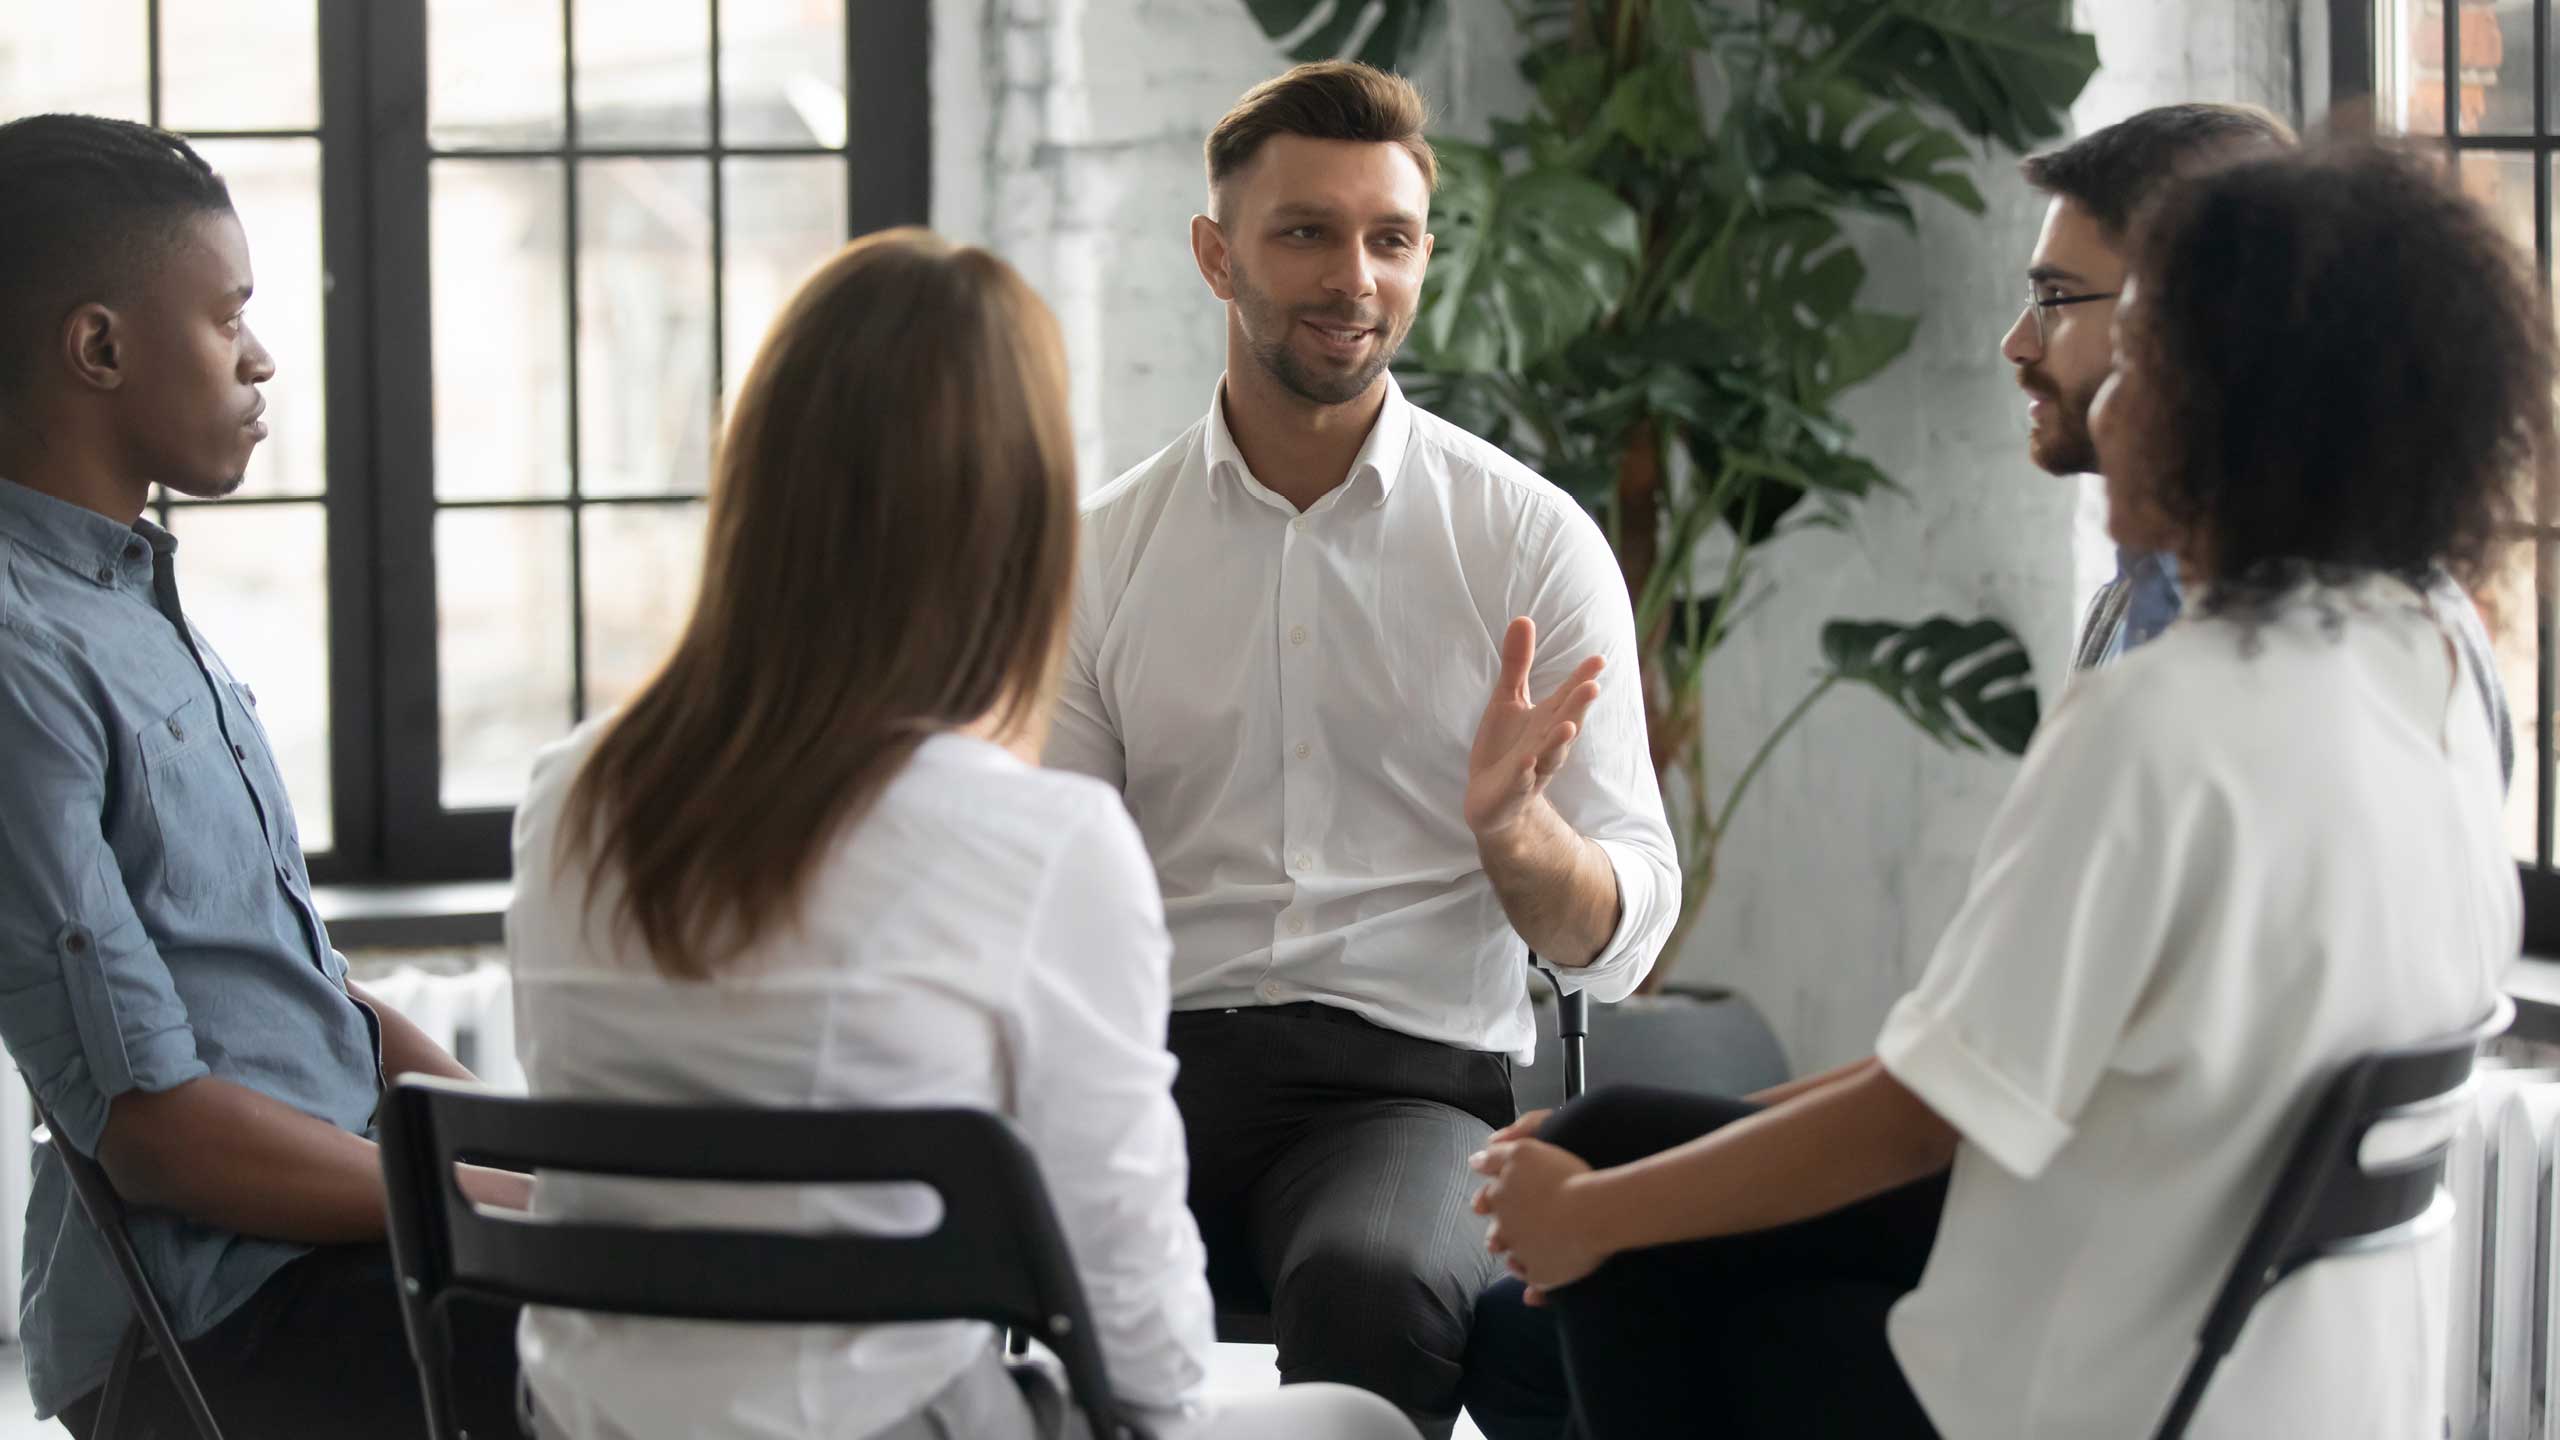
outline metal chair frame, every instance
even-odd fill
[[[446,1392],[450,1301],[461,1296],[618,1314],[706,1320],[808,1324],[880,1324],[968,1318],[1036,1334],[1063,1365],[1071,1395],[1098,1437],[1115,1440],[1142,1434],[1114,1395],[1068,1247],[1029,1147],[1001,1116],[970,1109],[795,1110],[522,1099],[456,1081],[408,1076],[385,1092],[381,1150],[390,1203],[391,1244],[406,1322],[435,1440],[465,1440]],[[457,1163],[652,1179],[797,1184],[909,1182],[931,1186],[942,1200],[942,1223],[925,1236],[775,1232],[535,1219],[479,1209],[458,1189]]]
[[[28,1087],[33,1112],[59,1162],[64,1166],[73,1194],[109,1252],[135,1316],[119,1344],[103,1387],[92,1440],[117,1440],[124,1402],[137,1362],[157,1357],[200,1440],[221,1440],[221,1432],[131,1242],[124,1205],[100,1164],[72,1146]]]
[[[2156,1431],[2158,1440],[2182,1440],[2221,1362],[2236,1345],[2254,1306],[2295,1271],[2325,1258],[2420,1242],[2450,1223],[2452,1206],[2441,1185],[2451,1133],[2406,1155],[2368,1159],[2362,1152],[2368,1136],[2389,1122],[2429,1122],[2448,1115],[2459,1102],[2480,1044],[2506,1030],[2515,1012],[2503,995],[2485,1018],[2459,1031],[2407,1046],[2376,1051],[2352,1061],[2325,1085],[2200,1327],[2194,1355]]]

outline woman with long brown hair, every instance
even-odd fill
[[[1007,1114],[1032,1144],[1071,1244],[1116,1386],[1159,1434],[1410,1436],[1393,1407],[1355,1391],[1313,1386],[1218,1407],[1201,1396],[1211,1320],[1164,1043],[1169,947],[1150,863],[1116,794],[1094,781],[1035,768],[1075,569],[1077,495],[1062,343],[1049,310],[1001,259],[911,229],[857,241],[809,279],[774,325],[740,393],[716,469],[700,595],[675,650],[633,701],[542,754],[519,816],[509,934],[527,1076],[540,1096],[811,1106],[974,1106]],[[544,1433],[570,1437],[1030,1435],[1031,1415],[983,1324],[956,1322],[859,1328],[726,1326],[532,1309],[521,1342]],[[931,1200],[891,1187],[678,1186],[550,1175],[537,1186],[535,1212],[771,1228],[929,1229]]]

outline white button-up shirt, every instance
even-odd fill
[[[1604,848],[1616,873],[1622,918],[1591,966],[1560,973],[1604,1001],[1626,996],[1650,965],[1679,911],[1676,857],[1649,756],[1629,596],[1603,534],[1577,502],[1493,446],[1411,405],[1391,381],[1384,407],[1345,481],[1302,514],[1251,474],[1223,419],[1223,386],[1206,417],[1172,445],[1087,499],[1079,597],[1047,761],[1119,786],[1154,858],[1174,945],[1172,1001],[1179,1010],[1314,1001],[1345,1007],[1388,1028],[1457,1046],[1529,1055],[1534,1041],[1522,942],[1511,929],[1462,814],[1471,743],[1500,666],[1500,639],[1511,617],[1529,615],[1539,631],[1531,693],[1541,700],[1589,654],[1606,658],[1600,695],[1548,796],[1566,822]]]
[[[1082,778],[1039,770],[984,742],[947,734],[927,740],[865,816],[823,848],[796,913],[711,983],[665,979],[614,925],[621,882],[608,872],[588,905],[589,869],[557,848],[562,803],[599,730],[593,724],[541,755],[518,815],[508,945],[515,970],[519,1051],[536,1096],[795,1107],[952,1106],[992,1110],[1012,1118],[1033,1149],[1074,1258],[1116,1391],[1160,1427],[1199,1402],[1213,1335],[1204,1253],[1185,1200],[1186,1160],[1164,1033],[1167,942],[1147,856],[1115,796]],[[967,1321],[859,1327],[726,1325],[530,1308],[521,1327],[524,1369],[555,1428],[575,1440],[658,1434],[796,1440],[868,1435],[910,1414],[989,1349],[989,1328]],[[536,1215],[782,1230],[929,1231],[940,1210],[918,1187],[667,1183],[548,1173],[535,1186]]]

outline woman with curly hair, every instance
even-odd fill
[[[1873,1057],[1793,1087],[1766,1107],[1657,1092],[1606,1091],[1499,1136],[1478,1159],[1491,1247],[1558,1312],[1584,1433],[1598,1438],[1676,1433],[2021,1436],[2149,1434],[2172,1397],[2201,1318],[2321,1085],[2355,1055],[2453,1030],[2487,1012],[2519,939],[2520,905],[2490,727],[2449,620],[2424,594],[2437,568],[2476,582],[2522,482],[2553,454],[2550,324],[2523,257],[2424,158],[2351,147],[2249,161],[2176,187],[2139,228],[2115,331],[2116,366],[2091,415],[2117,542],[2177,555],[2199,598],[2164,636],[2066,692],[1987,835],[1969,894],[1915,989],[1890,1012]],[[2191,1434],[2409,1437],[2440,1432],[2447,1255],[2438,1241],[2314,1266],[2269,1295],[2209,1391]],[[1917,1213],[1936,1215],[1926,1256],[1884,1243]]]

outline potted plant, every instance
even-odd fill
[[[1975,144],[2022,152],[2058,136],[2097,63],[2094,39],[2071,29],[2069,0],[1517,0],[1510,7],[1533,97],[1527,114],[1495,122],[1490,146],[1438,137],[1437,253],[1400,373],[1418,402],[1502,446],[1582,500],[1608,532],[1634,604],[1651,747],[1685,872],[1682,918],[1645,988],[1658,992],[1713,887],[1719,852],[1765,762],[1814,706],[1843,685],[1876,692],[1942,745],[2022,754],[2039,718],[2027,653],[1998,619],[1842,620],[1826,625],[1803,695],[1720,786],[1711,782],[1703,693],[1711,660],[1770,594],[1765,552],[1805,527],[1845,525],[1859,504],[1896,486],[1838,418],[1836,402],[1909,348],[1918,319],[1861,306],[1866,268],[1841,219],[1880,214],[1911,229],[1922,193],[1978,214],[1985,205],[1965,169]],[[1354,52],[1376,64],[1400,66],[1448,19],[1443,0],[1246,0],[1268,33],[1291,39],[1301,60]],[[1756,1017],[1723,1040],[1669,1042],[1710,1066],[1686,1082],[1745,1089],[1784,1063]],[[1593,1041],[1594,1075],[1653,1071],[1640,1043],[1610,1033]]]

